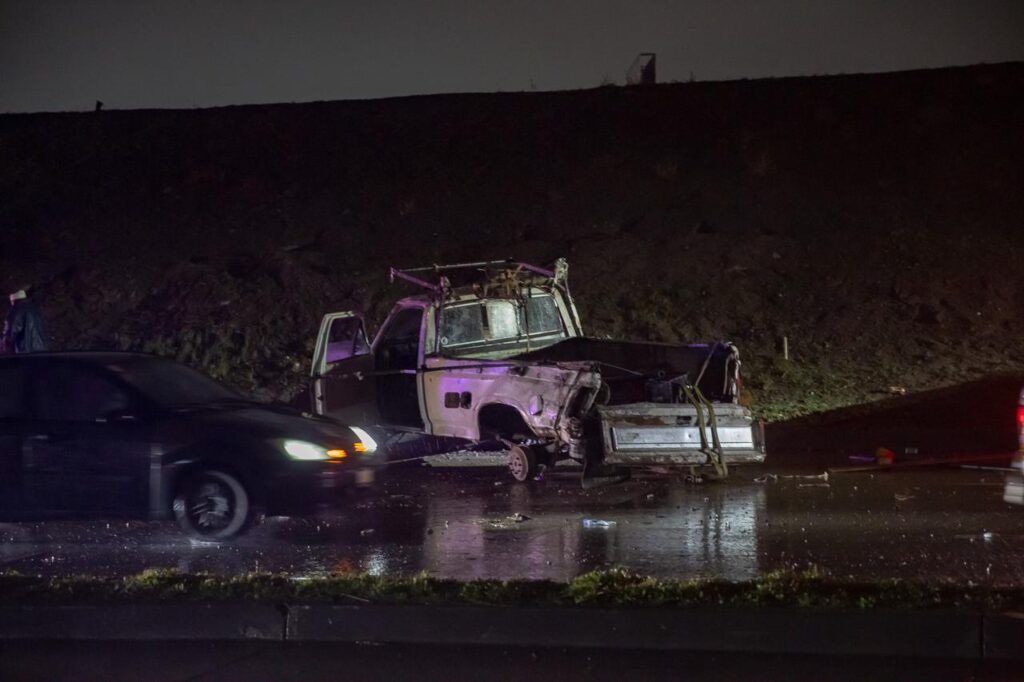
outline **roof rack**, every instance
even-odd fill
[[[486,268],[500,266],[504,269],[510,269],[525,270],[552,279],[558,284],[564,281],[567,271],[567,264],[564,258],[559,258],[553,270],[510,259],[461,263],[446,265],[436,265],[413,268],[401,269],[393,267],[389,268],[389,281],[393,283],[396,278],[401,279],[435,292],[442,292],[450,287],[448,280],[442,273],[453,270]],[[439,275],[439,282],[435,284],[409,273],[423,273],[430,272]]]

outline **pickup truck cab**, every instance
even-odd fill
[[[567,284],[568,265],[561,258],[552,270],[507,260],[391,271],[391,279],[404,279],[424,288],[426,293],[398,300],[371,343],[362,316],[353,312],[330,313],[323,318],[312,361],[312,411],[354,423],[374,424],[391,433],[409,432],[444,437],[433,442],[500,441],[509,449],[509,469],[517,480],[529,480],[540,467],[571,459],[584,465],[584,478],[610,467],[712,465],[723,476],[731,463],[764,461],[761,427],[736,400],[740,382],[738,350],[728,342],[687,346],[587,339]],[[470,280],[453,286],[452,279],[470,273]],[[428,272],[438,277],[436,283],[421,278]]]

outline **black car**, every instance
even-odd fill
[[[174,518],[188,535],[211,540],[225,540],[243,532],[257,514],[290,515],[310,513],[338,497],[343,487],[371,483],[376,465],[376,444],[366,431],[287,408],[253,402],[200,373],[170,360],[144,354],[75,352],[0,357],[0,520],[27,520],[58,517],[107,516]]]

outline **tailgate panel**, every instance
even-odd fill
[[[665,427],[622,425],[611,424],[612,449],[616,451],[678,449],[699,449],[701,445],[699,430],[697,426],[683,427]],[[754,448],[754,442],[751,427],[726,427],[720,426],[717,430],[720,442],[723,448],[738,447]],[[709,442],[711,438],[709,426],[706,431]]]
[[[605,462],[610,464],[657,465],[690,465],[707,463],[707,457],[701,450],[700,430],[697,425],[696,410],[692,405],[684,404],[637,403],[633,404],[599,407]],[[731,464],[763,462],[765,456],[760,424],[755,422],[745,408],[734,404],[719,404],[714,406],[718,425],[717,432],[726,463]],[[710,445],[712,441],[711,428],[709,423],[705,431]]]

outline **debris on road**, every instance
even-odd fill
[[[611,521],[585,518],[582,523],[584,528],[593,529],[606,529],[615,527],[618,523],[615,521]]]
[[[366,529],[364,529],[360,531],[360,535],[363,536],[367,536],[372,535],[375,531],[374,529],[370,528]]]
[[[1009,458],[1007,454],[992,453],[988,454],[966,455],[956,455],[947,457],[922,459],[920,460],[894,463],[844,467],[833,467],[828,469],[828,473],[833,474],[871,472],[940,466],[948,466],[971,462],[981,462],[1004,461]]]
[[[493,529],[506,529],[511,528],[526,521],[530,520],[531,517],[521,513],[513,513],[501,519],[483,519],[476,522],[485,525]]]
[[[1011,472],[1015,472],[1019,470],[1011,467],[981,466],[983,465],[959,465],[959,469],[988,471]]]
[[[788,479],[811,480],[829,481],[829,472],[827,471],[820,474],[814,475],[785,475],[781,478]]]
[[[895,493],[894,498],[897,502],[901,502],[916,498],[915,495]]]
[[[761,476],[756,477],[752,480],[757,483],[777,482],[779,477],[777,474],[768,473]]]

